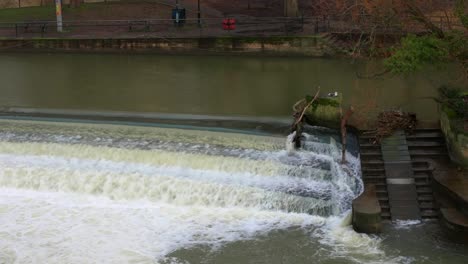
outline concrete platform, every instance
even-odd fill
[[[365,185],[365,191],[358,197],[353,201],[352,206],[352,222],[354,230],[361,233],[380,233],[382,228],[381,219],[381,208],[377,197],[375,185],[371,184]]]
[[[463,243],[468,243],[468,216],[462,213],[458,210],[454,208],[441,208],[440,213],[441,211],[441,225],[446,231],[450,238],[458,242]]]
[[[453,201],[458,209],[462,211],[466,215],[468,215],[468,171],[466,170],[461,171],[454,169],[441,173],[436,173],[434,176],[434,183],[439,192],[443,193],[450,197]]]

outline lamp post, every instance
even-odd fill
[[[200,0],[198,0],[198,15],[197,13],[198,21],[198,25],[201,26],[201,15],[200,4]]]
[[[56,8],[56,12],[57,28],[57,32],[62,32],[63,30],[62,13],[62,0],[55,0]]]

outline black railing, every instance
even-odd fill
[[[321,33],[371,33],[394,34],[423,33],[427,31],[423,26],[417,23],[400,23],[396,22],[386,24],[373,22],[369,19],[363,18],[358,21],[349,21],[335,17],[298,17],[294,18],[278,17],[233,17],[236,21],[235,30],[224,30],[222,26],[223,18],[202,18],[199,24],[198,18],[185,19],[182,24],[170,19],[109,20],[63,21],[63,27],[64,31],[60,33],[56,32],[56,21],[28,21],[4,23],[0,23],[0,37],[7,38],[52,37],[165,37],[192,37],[215,36],[238,36],[310,35]],[[441,17],[439,22],[435,17],[436,24],[444,29],[463,28],[460,24],[445,20]]]

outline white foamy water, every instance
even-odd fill
[[[330,138],[324,142],[307,141],[307,148],[316,151],[289,151],[278,149],[279,138],[157,128],[136,128],[123,126],[2,121],[0,137],[0,263],[157,263],[164,260],[167,255],[180,249],[203,245],[217,248],[230,242],[251,239],[274,230],[296,227],[317,231],[314,238],[325,246],[335,248],[339,254],[360,254],[363,247],[376,256],[384,254],[378,249],[379,240],[368,236],[358,235],[342,225],[338,219],[349,210],[351,201],[361,190],[358,159],[349,155],[348,165],[339,164],[340,145]],[[204,150],[216,147],[216,151],[204,151],[197,147],[188,149],[202,144]],[[97,143],[105,137],[107,144]],[[147,149],[150,144],[157,147]]]

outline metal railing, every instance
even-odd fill
[[[236,17],[236,28],[232,30],[223,30],[222,25],[223,18],[203,18],[199,20],[195,18],[186,19],[181,23],[176,23],[171,19],[108,20],[63,21],[64,32],[60,33],[56,32],[56,21],[27,21],[4,23],[0,23],[0,37],[6,38],[69,37],[91,38],[96,36],[103,37],[195,37],[222,36],[263,36],[286,35],[311,35],[321,33],[371,33],[394,34],[421,33],[428,32],[424,27],[416,23],[390,23],[386,24],[373,22],[364,18],[359,21],[349,21],[335,17],[298,17],[294,18],[278,17]],[[451,29],[455,27],[463,28],[460,24],[456,24],[450,21],[444,21],[442,16],[438,25],[444,29]]]

